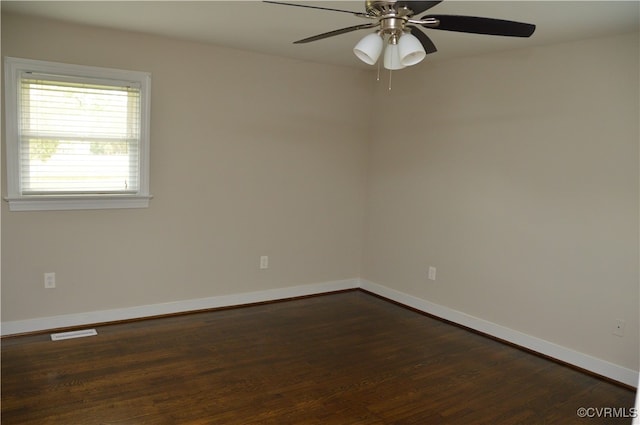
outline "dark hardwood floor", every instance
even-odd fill
[[[594,417],[581,419],[576,413],[579,407],[632,409],[634,392],[532,354],[404,308],[360,291],[353,291],[291,301],[97,327],[98,336],[52,342],[47,334],[2,339],[1,424],[41,425],[242,424],[366,424],[570,424],[631,423],[631,418]]]

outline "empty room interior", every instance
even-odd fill
[[[298,1],[291,5],[255,1],[139,2],[1,2],[2,102],[1,315],[2,424],[313,424],[632,423],[636,419],[640,340],[640,3],[635,1],[447,1],[437,2]],[[98,108],[93,123],[68,124],[70,114],[56,107],[55,118],[39,125],[36,91],[78,90],[76,109],[94,107],[86,92],[126,93],[127,133],[115,142],[95,130],[111,118]],[[97,176],[92,158],[112,165],[122,159],[128,174],[114,186],[73,186],[68,168]],[[413,34],[426,50],[423,61],[395,66],[390,54]],[[354,55],[354,47],[370,33],[387,43],[369,65]],[[498,28],[498,20],[515,22],[504,31],[529,28],[532,35],[497,35],[477,27]],[[308,42],[292,42],[340,28],[348,30]]]

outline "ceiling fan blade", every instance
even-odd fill
[[[330,37],[362,29],[372,28],[378,25],[377,23],[369,23],[367,24],[363,24],[344,28],[317,35],[296,41],[293,43],[296,44],[306,43],[310,42]]]
[[[468,16],[446,15],[427,15],[421,19],[434,18],[439,21],[439,25],[424,25],[428,28],[451,31],[492,35],[519,37],[528,37],[532,35],[535,30],[536,26],[532,24],[489,18]]]
[[[263,0],[264,3],[289,6],[301,7],[315,9],[325,10],[330,11],[347,13],[358,16],[366,16],[364,13],[338,9],[321,7],[317,6],[298,4],[283,2],[273,1],[267,0]]]
[[[409,26],[412,35],[419,39],[427,55],[428,54],[434,53],[438,50],[429,37],[421,30],[417,27],[413,26]]]
[[[401,1],[397,3],[399,7],[406,7],[412,10],[414,15],[418,15],[435,6],[439,4],[442,0],[438,1]]]

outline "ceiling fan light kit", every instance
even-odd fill
[[[383,63],[384,67],[389,70],[397,70],[405,68],[405,65],[403,65],[400,55],[399,48],[397,44],[389,44],[385,50],[384,58]]]
[[[424,48],[417,37],[413,36],[410,32],[404,32],[398,42],[398,46],[401,63],[405,66],[412,66],[422,61],[427,56]]]
[[[355,55],[361,60],[367,64],[374,65],[377,61],[382,51],[384,42],[382,37],[377,33],[373,33],[366,36],[360,40],[353,50]]]
[[[366,64],[375,65],[386,43],[383,61],[385,69],[395,70],[420,63],[427,55],[438,51],[424,29],[430,29],[499,36],[520,37],[531,37],[536,27],[532,24],[482,17],[450,15],[426,15],[418,17],[442,1],[369,0],[365,0],[365,12],[359,12],[308,5],[266,0],[262,0],[266,3],[315,9],[352,14],[357,17],[367,19],[371,22],[335,30],[296,41],[295,44],[306,43],[362,29],[377,28],[375,33],[369,34],[360,40],[353,49],[355,55]]]
[[[426,54],[425,50],[417,37],[413,36],[410,32],[405,32],[399,37],[395,34],[389,35],[384,57],[384,65],[386,69],[393,70],[401,69],[407,66],[411,66],[417,64],[425,58]],[[385,44],[383,36],[379,31],[373,34],[369,34],[359,41],[353,50],[355,55],[366,64],[370,65],[374,65],[377,61]]]

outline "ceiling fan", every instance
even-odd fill
[[[531,37],[536,27],[532,24],[498,19],[470,16],[448,15],[428,15],[418,16],[442,2],[440,1],[365,0],[365,13],[310,5],[264,0],[265,3],[310,8],[351,14],[358,17],[367,19],[371,22],[343,28],[295,41],[294,44],[307,43],[358,30],[375,28],[375,32],[367,35],[354,47],[354,54],[365,63],[371,65],[376,64],[386,42],[383,61],[384,67],[390,70],[395,70],[420,63],[426,55],[438,51],[423,29],[431,29],[480,34],[516,37]]]

